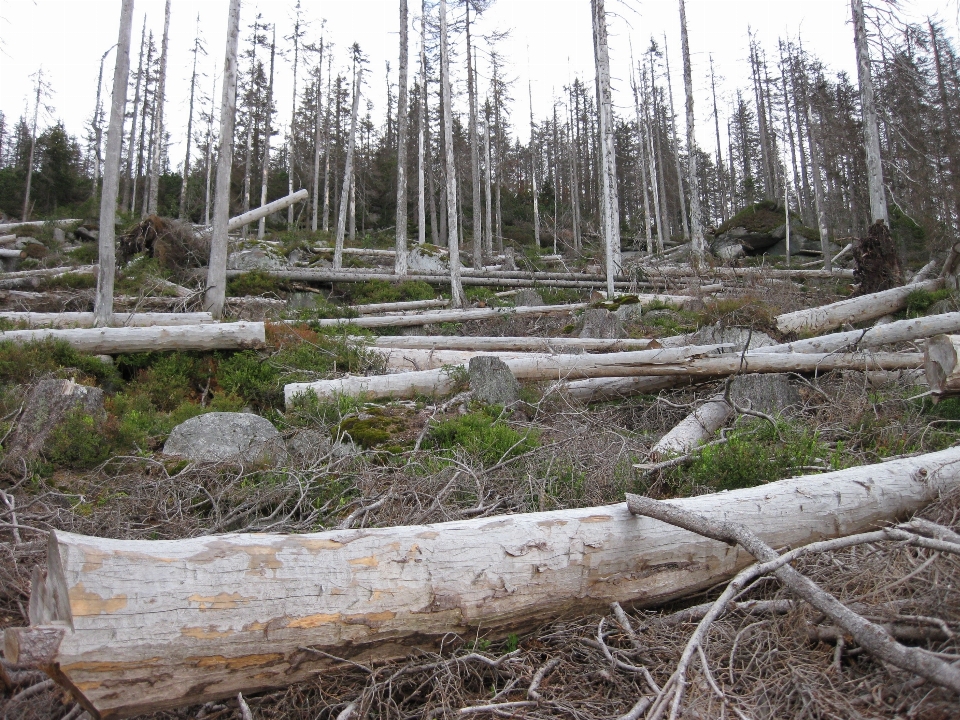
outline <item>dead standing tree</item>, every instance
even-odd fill
[[[335,240],[334,263],[334,270],[342,269],[343,249],[348,208],[351,204],[350,199],[350,194],[353,183],[353,165],[356,140],[360,90],[362,84],[363,62],[359,45],[355,43],[352,47],[353,63],[353,96],[350,132],[347,143],[345,165],[339,210],[337,230]]]
[[[463,307],[465,300],[461,280],[457,207],[457,186],[453,142],[451,89],[446,0],[440,0],[439,10],[440,16],[440,36],[443,124],[446,179],[446,200],[449,260],[451,283],[451,306],[455,308]]]
[[[878,123],[874,89],[870,66],[870,58],[862,0],[851,0],[854,29],[854,34],[861,99],[865,151],[870,205],[870,219],[871,223],[881,220],[885,223],[889,222],[884,191]]]
[[[191,151],[195,93],[197,77],[197,61],[199,53],[206,54],[206,50],[200,39],[200,16],[198,12],[195,42],[192,52],[193,56],[193,66],[191,78],[190,98],[188,108],[188,121],[186,137],[186,153],[183,168],[178,218],[183,219],[187,216],[187,192],[190,169],[190,155]]]
[[[94,322],[97,327],[103,327],[109,324],[113,313],[113,296],[115,265],[115,223],[119,178],[119,170],[130,59],[130,49],[134,4],[134,0],[124,0],[121,8],[120,23],[111,107],[111,115],[107,135],[107,149],[104,168],[104,177],[100,211],[99,266],[94,314]]]
[[[395,248],[396,254],[394,272],[401,276],[407,274],[407,178],[406,174],[407,164],[407,139],[408,111],[407,107],[408,91],[408,12],[407,0],[400,0],[400,37],[397,122],[397,199]]]
[[[167,69],[171,0],[166,0],[164,28],[161,46],[160,64],[157,89],[154,103],[152,155],[151,159],[149,193],[146,214],[157,214],[158,210],[160,166],[165,145],[164,136],[164,120],[165,88]]]
[[[692,237],[692,252],[698,263],[704,260],[704,241],[700,199],[699,178],[694,125],[695,121],[692,74],[684,0],[679,0],[679,5],[681,24],[681,38],[683,61],[683,70],[686,100],[686,113],[688,168],[688,179],[690,194],[690,221]]]
[[[276,46],[276,27],[274,24],[270,50],[270,71],[265,113],[264,147],[263,154],[260,202],[260,207],[266,206],[267,202],[268,179],[270,162],[270,153],[272,129],[273,99]],[[266,222],[266,216],[259,218],[257,237],[262,240],[265,236]],[[287,206],[291,212],[293,205]]]
[[[237,54],[241,0],[231,0],[228,13],[227,36],[221,109],[220,145],[218,156],[212,238],[204,306],[216,319],[222,315],[225,302],[226,269],[228,249],[228,227],[230,207],[230,178],[232,166],[236,107]]]

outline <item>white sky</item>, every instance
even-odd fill
[[[30,76],[42,66],[53,89],[47,123],[60,118],[72,134],[81,135],[94,107],[100,57],[117,39],[120,0],[0,0],[0,107],[12,121],[32,105]],[[708,57],[712,53],[717,75],[722,135],[730,100],[737,87],[748,88],[747,29],[750,25],[774,63],[778,38],[802,36],[804,46],[834,70],[845,70],[856,78],[849,0],[686,0],[695,90],[698,141],[706,149],[714,148]],[[500,46],[509,63],[508,76],[515,77],[513,119],[520,138],[528,137],[527,79],[532,74],[534,114],[538,119],[551,113],[552,93],[560,94],[571,73],[591,82],[594,74],[589,0],[498,0],[475,28],[477,36],[494,29],[512,31],[512,37]],[[396,83],[399,20],[397,0],[302,0],[304,14],[312,23],[306,41],[319,41],[321,19],[326,19],[326,37],[335,43],[334,69],[347,67],[347,49],[356,40],[369,58],[365,96],[374,103],[374,122],[382,122],[385,104],[385,61],[391,61],[391,73]],[[172,0],[166,118],[175,144],[169,151],[174,167],[183,153],[178,136],[185,132],[192,50],[198,13],[201,33],[210,54],[201,59],[204,92],[208,92],[211,74],[222,74],[228,0]],[[682,133],[684,113],[677,0],[607,0],[615,101],[624,116],[633,112],[628,80],[630,41],[638,57],[653,34],[660,43],[665,32],[669,46],[673,89]],[[243,0],[241,21],[244,31],[259,11],[267,22],[276,22],[278,38],[291,33],[293,0]],[[957,32],[957,0],[901,0],[905,17],[921,20],[930,15],[944,19],[949,33]],[[159,47],[165,0],[136,0],[131,65],[136,64],[144,13]],[[278,59],[277,94],[280,126],[289,122],[292,82],[292,59]],[[415,69],[419,35],[419,2],[411,0],[411,70]],[[115,54],[109,54],[104,73],[104,105],[108,108]]]

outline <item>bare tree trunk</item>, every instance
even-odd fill
[[[620,237],[620,222],[614,135],[606,18],[603,0],[591,0],[593,20],[595,58],[597,73],[598,97],[598,113],[600,120],[601,172],[603,195],[601,201],[605,210],[604,215],[604,233],[606,252],[607,293],[610,300],[614,298],[614,277],[620,272],[621,264]]]
[[[230,0],[222,91],[220,138],[212,236],[204,308],[216,318],[222,317],[225,302],[226,270],[228,247],[227,228],[230,210],[230,178],[232,166],[236,109],[237,55],[240,13],[240,0]]]
[[[187,213],[186,210],[188,181],[190,170],[190,153],[192,142],[192,126],[194,102],[197,71],[197,57],[199,50],[199,14],[198,12],[195,45],[193,50],[194,60],[191,81],[190,98],[188,108],[188,123],[186,137],[186,153],[183,168],[179,210],[179,218],[184,219]]]
[[[571,82],[569,91],[570,99],[568,105],[568,109],[571,179],[572,230],[573,234],[574,252],[578,254],[581,250],[580,194],[577,157],[579,151],[574,116],[573,86]]]
[[[271,46],[269,82],[266,103],[265,123],[260,202],[261,208],[267,204],[267,197],[270,161],[270,152],[272,127],[273,97],[275,62],[275,52],[276,28],[274,23]],[[259,239],[263,239],[265,235],[266,216],[259,218],[257,235]],[[288,212],[292,214],[293,204],[288,206]]]
[[[870,58],[862,0],[851,0],[853,18],[864,131],[864,140],[870,202],[871,222],[882,220],[889,225],[883,180],[879,134],[874,90],[870,66]]]
[[[349,214],[349,237],[352,242],[356,239],[356,208],[356,170],[352,166],[351,170],[350,183]]]
[[[407,198],[407,179],[406,175],[407,163],[408,88],[408,9],[407,0],[400,0],[400,35],[397,124],[397,200],[395,250],[396,248],[395,273],[401,276],[407,274],[407,231],[408,221]]]
[[[531,163],[531,183],[533,202],[533,225],[535,244],[538,254],[540,249],[540,222],[538,198],[537,173],[537,154],[535,136],[534,118],[532,104],[532,85],[528,76],[528,89],[530,116],[530,143],[529,143]]]
[[[161,47],[160,66],[155,103],[154,122],[155,136],[151,166],[151,175],[148,214],[154,214],[158,213],[159,179],[161,161],[165,145],[164,136],[164,123],[165,87],[167,68],[171,0],[166,0],[164,29]]]
[[[675,150],[674,156],[676,168],[681,213],[681,217],[684,239],[691,240],[690,223],[688,219],[688,209],[683,181],[682,163],[680,157],[681,148],[679,142],[676,126],[676,115],[673,96],[666,36],[664,32],[664,57],[671,119],[670,124],[672,138]],[[688,145],[688,153],[693,151]],[[694,190],[690,188],[691,196]]]
[[[316,88],[314,134],[314,165],[312,195],[312,207],[311,228],[312,232],[318,232],[319,206],[320,168],[322,126],[321,93],[322,66],[324,49],[324,39],[322,35],[320,47],[320,55],[316,73]]]
[[[459,252],[457,205],[457,185],[453,143],[451,89],[446,0],[440,0],[440,38],[443,124],[446,178],[446,197],[449,259],[451,282],[451,307],[460,308],[466,303],[462,285]]]
[[[484,237],[484,251],[487,257],[493,257],[492,206],[491,163],[490,140],[490,113],[489,100],[485,104],[484,133],[484,165],[485,187],[485,208]]]
[[[102,159],[102,121],[101,92],[103,77],[103,68],[107,55],[112,51],[115,46],[111,46],[108,50],[104,52],[101,58],[98,79],[98,83],[93,121],[93,127],[96,146],[95,150],[94,165],[94,175],[92,185],[91,197],[95,200],[98,192]]]
[[[765,199],[773,199],[777,194],[774,187],[774,159],[771,155],[768,137],[769,132],[759,73],[759,58],[754,40],[751,35],[750,44],[750,57],[759,131],[763,166],[763,179]]]
[[[43,89],[42,74],[42,68],[38,71],[37,78],[35,104],[35,109],[31,129],[31,138],[30,149],[28,158],[27,173],[25,185],[24,201],[21,219],[24,223],[28,221],[31,207],[30,201],[33,169],[35,154],[39,105]]]
[[[148,97],[152,63],[153,40],[152,31],[148,34],[147,55],[147,60],[145,68],[143,99],[140,116],[140,134],[137,153],[137,164],[133,179],[131,203],[128,210],[135,214],[137,205],[137,191],[140,178],[144,173],[144,152],[147,140],[146,133]],[[143,191],[146,193],[146,186]]]
[[[214,100],[216,93],[216,77],[214,77],[213,86],[210,98],[210,108],[208,117],[207,136],[205,182],[204,224],[210,227],[211,197],[211,184],[213,149],[213,132]]]
[[[641,120],[634,61],[631,52],[631,87],[633,92],[638,139],[638,145],[640,150],[641,184],[642,184],[646,249],[648,255],[652,255],[654,251],[653,244],[650,207],[648,191],[647,164],[644,126]]]
[[[345,168],[341,195],[335,244],[334,261],[334,269],[339,270],[342,266],[343,247],[346,230],[347,216],[348,210],[352,210],[351,191],[353,187],[353,163],[356,138],[360,90],[362,79],[362,64],[358,69],[359,53],[359,46],[354,45],[353,52],[354,82],[353,80],[354,89],[351,116],[351,126],[346,151]]]
[[[418,107],[419,126],[418,131],[418,246],[426,243],[426,211],[425,194],[426,190],[425,169],[426,114],[427,80],[425,45],[425,21],[426,13],[421,10],[421,24],[420,69],[421,73],[420,92]]]
[[[247,213],[251,207],[252,168],[253,156],[253,130],[255,122],[254,104],[255,100],[256,53],[259,43],[260,15],[258,14],[254,23],[253,46],[251,50],[250,79],[250,86],[247,93],[248,113],[248,119],[246,131],[246,148],[243,187],[242,213]],[[246,226],[241,229],[244,239],[247,235],[248,229]]]
[[[814,186],[817,218],[821,242],[821,250],[824,263],[824,270],[830,271],[832,262],[829,247],[829,229],[827,221],[825,196],[821,174],[820,138],[818,129],[814,122],[811,108],[808,101],[806,109],[807,115],[807,128],[809,135],[808,140],[811,152],[813,182]]]
[[[322,227],[325,232],[329,231],[330,199],[330,185],[329,181],[330,173],[330,122],[332,75],[332,51],[328,56],[328,80],[327,103],[324,126],[324,195],[323,216]]]
[[[476,269],[483,266],[483,245],[481,216],[482,208],[480,180],[477,115],[477,90],[475,86],[474,52],[471,42],[470,1],[465,3],[466,19],[466,36],[468,87],[470,148],[471,160],[472,204],[473,264]]]
[[[721,148],[721,141],[719,127],[719,118],[716,99],[715,81],[713,63],[711,54],[710,58],[711,80],[711,84],[713,103],[713,112],[715,121],[716,143],[716,167],[717,183],[720,211],[720,218],[721,222],[725,222],[727,217],[726,212],[725,189],[723,175],[723,162]]]
[[[107,149],[100,212],[99,265],[94,313],[94,323],[96,327],[106,327],[113,315],[113,295],[115,268],[115,226],[120,160],[130,60],[130,50],[134,5],[134,0],[122,0],[116,62],[114,76],[110,122],[107,134]]]
[[[686,99],[687,148],[688,152],[688,182],[690,193],[690,221],[692,237],[692,254],[698,261],[702,262],[704,258],[704,240],[700,200],[698,162],[696,151],[694,102],[693,95],[692,70],[690,56],[685,9],[685,0],[679,0],[679,5],[681,21],[681,38]]]
[[[301,38],[300,4],[299,0],[296,7],[297,17],[292,38],[294,46],[293,84],[291,117],[288,132],[287,164],[288,174],[288,195],[292,195],[294,191],[294,141],[296,122],[297,94],[298,65],[299,57],[299,42]],[[292,230],[294,222],[294,210],[292,205],[287,208],[287,229]],[[268,115],[272,111],[268,106]],[[269,136],[266,142],[269,143]]]
[[[140,103],[140,92],[143,75],[143,56],[146,33],[146,16],[145,14],[142,32],[135,89],[135,94],[131,116],[131,127],[128,144],[123,200],[120,207],[125,211],[132,210],[132,192],[135,181],[133,174],[133,162],[137,132],[137,119]]]
[[[662,254],[664,250],[664,228],[663,221],[664,213],[660,193],[660,189],[662,182],[662,163],[658,163],[657,150],[654,140],[654,129],[649,112],[649,105],[645,101],[644,108],[648,149],[651,165],[651,182],[652,186],[657,229],[657,253]],[[650,62],[651,80],[651,97],[655,92],[653,81],[653,64],[651,56]],[[644,95],[646,95],[646,84],[644,80],[643,85]],[[645,70],[642,77],[645,78]]]

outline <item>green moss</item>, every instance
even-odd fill
[[[409,301],[433,299],[438,295],[431,286],[423,281],[406,281],[399,283],[392,283],[381,280],[373,280],[360,283],[341,284],[336,286],[336,291],[345,295],[349,304],[362,304]]]
[[[281,281],[259,270],[255,270],[235,276],[227,282],[227,295],[233,297],[275,294],[281,290]]]
[[[43,449],[43,457],[53,465],[79,469],[87,469],[98,465],[108,459],[111,453],[110,443],[106,441],[101,425],[95,418],[85,413],[82,408],[77,408],[67,413],[62,423],[52,430]]]
[[[503,408],[494,405],[479,412],[474,412],[437,423],[431,429],[428,435],[428,443],[436,449],[447,452],[452,452],[459,448],[476,457],[485,465],[493,465],[505,459],[519,455],[536,448],[539,444],[539,434],[532,430],[521,433],[498,418]]]
[[[40,283],[41,288],[45,290],[68,289],[91,289],[96,287],[96,276],[91,273],[77,273],[67,272],[55,277],[43,278]],[[25,263],[21,263],[22,268]]]
[[[85,243],[66,254],[73,261],[83,264],[92,264],[97,262],[99,256],[97,243]]]
[[[906,299],[906,307],[905,309],[907,318],[914,318],[923,316],[931,306],[940,301],[951,297],[951,291],[947,289],[942,289],[932,292],[922,289],[918,289],[909,293]]]
[[[0,341],[0,383],[13,383],[22,384],[45,374],[72,369],[85,377],[94,379],[99,385],[109,388],[118,383],[120,378],[115,368],[102,362],[94,357],[80,353],[64,341],[49,339],[22,344],[17,344],[10,341]]]
[[[367,409],[367,414],[343,419],[335,428],[334,435],[338,437],[346,436],[355,443],[365,449],[370,449],[388,442],[394,435],[405,430],[407,426],[401,418],[385,414],[381,409]]]

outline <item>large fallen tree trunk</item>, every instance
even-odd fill
[[[2,232],[21,227],[38,227],[46,225],[61,226],[84,222],[80,219],[63,219],[61,220],[33,221],[23,222],[13,222],[0,224],[0,232]]]
[[[210,324],[215,322],[209,312],[157,313],[141,312],[139,313],[113,313],[112,327],[142,327]],[[22,323],[31,327],[80,328],[93,328],[93,312],[72,312],[50,313],[28,312],[0,312],[0,319],[15,323]]]
[[[574,355],[538,356],[533,360],[505,360],[515,377],[524,380],[567,380],[583,378],[645,376],[718,377],[736,374],[797,372],[801,373],[824,372],[835,370],[891,370],[922,368],[924,355],[917,353],[786,354],[730,355],[723,357],[698,357],[722,346],[711,345],[599,355]],[[324,400],[340,395],[369,398],[408,398],[423,394],[446,394],[457,386],[454,369],[466,365],[453,365],[441,369],[376,376],[351,376],[308,383],[295,383],[284,386],[287,406],[292,406],[300,395],[313,393]]]
[[[227,232],[232,232],[238,230],[244,226],[257,221],[262,218],[286,208],[295,203],[307,199],[309,194],[306,189],[301,189],[295,193],[279,199],[258,208],[253,209],[241,215],[229,219],[227,227]]]
[[[652,276],[659,275],[665,277],[690,277],[697,276],[724,279],[775,278],[820,278],[825,279],[848,278],[853,278],[853,271],[843,269],[828,271],[820,269],[781,269],[766,267],[732,268],[724,267],[711,268],[699,271],[691,266],[675,265],[667,266],[652,266],[643,268],[646,274]]]
[[[5,630],[6,660],[43,669],[98,718],[119,718],[281,687],[341,668],[405,656],[422,648],[435,648],[449,635],[502,637],[572,612],[579,615],[607,608],[612,601],[651,607],[717,585],[753,560],[744,550],[647,518],[633,516],[623,504],[506,516],[419,526],[344,530],[305,535],[240,534],[167,541],[105,539],[65,533],[49,534],[46,579],[36,570],[30,602],[30,627]],[[673,505],[712,519],[747,525],[771,547],[792,547],[876,528],[917,510],[960,484],[960,447],[937,453],[771,483],[754,488],[668,501]]]
[[[862,349],[878,347],[884,345],[912,341],[931,337],[938,334],[960,333],[960,311],[924,317],[897,321],[863,330],[856,330],[830,334],[759,349],[748,354],[757,352],[770,353],[790,352],[807,353],[813,352],[823,353],[856,348]]]
[[[818,333],[832,330],[848,322],[863,322],[875,319],[897,311],[905,307],[908,295],[918,290],[935,291],[943,286],[943,279],[937,278],[871,294],[848,299],[822,306],[779,315],[775,318],[777,329],[784,333]]]
[[[236,322],[230,323],[195,325],[142,327],[121,327],[86,329],[46,329],[9,331],[0,333],[0,341],[23,343],[52,339],[64,341],[79,351],[95,354],[113,355],[126,353],[155,351],[216,350],[254,348],[265,344],[265,331],[263,322]]]
[[[361,314],[369,314],[428,309],[447,307],[451,300],[440,298],[438,299],[411,301],[363,304],[351,306],[351,309]]]
[[[426,311],[403,315],[367,316],[356,318],[328,319],[311,321],[321,326],[330,326],[353,325],[361,327],[394,327],[423,325],[446,322],[463,322],[473,320],[482,320],[519,315],[544,315],[568,313],[589,307],[590,303],[575,303],[564,305],[526,306],[511,308],[483,308],[459,310],[455,309],[448,310]]]
[[[629,349],[643,349],[660,347],[659,341],[652,339],[604,339],[582,338],[495,337],[446,336],[380,336],[370,338],[354,337],[355,342],[368,342],[376,348],[500,351],[558,352],[556,351],[614,352]]]
[[[80,275],[95,274],[98,270],[98,265],[88,265],[89,266],[47,268],[5,273],[0,273],[0,288],[4,289],[28,286],[36,286],[41,279],[49,279],[69,275]]]

